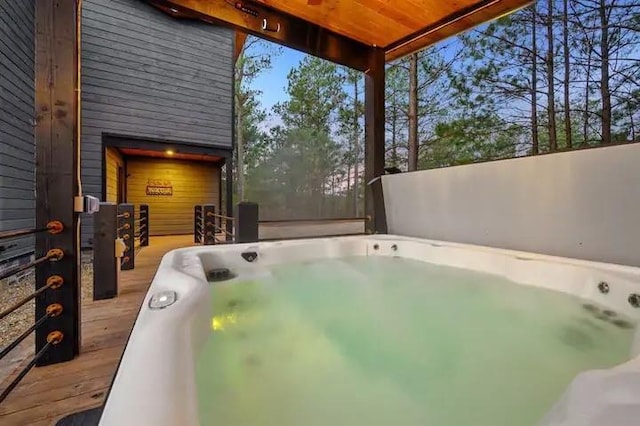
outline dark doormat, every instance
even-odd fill
[[[56,423],[56,426],[98,426],[100,418],[102,413],[103,407],[98,407],[68,415],[61,419]]]

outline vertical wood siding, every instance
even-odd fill
[[[232,46],[233,32],[228,29],[190,20],[175,19],[157,10],[140,0],[84,0],[82,18],[82,173],[84,192],[98,197],[102,196],[102,136],[106,133],[128,136],[166,140],[176,143],[191,143],[232,148]],[[91,217],[86,217],[83,228],[83,245],[87,245],[92,234]]]
[[[118,167],[124,167],[124,162],[122,157],[117,149],[108,146],[105,151],[105,159],[106,163],[105,167],[106,179],[106,189],[105,193],[107,202],[117,203],[117,191],[119,183],[118,180]]]
[[[220,170],[218,165],[211,163],[176,160],[152,159],[129,157],[127,161],[127,203],[138,204],[149,204],[150,225],[149,230],[151,235],[163,235],[188,234],[193,232],[193,207],[197,204],[215,204],[218,209],[220,196],[219,191]],[[147,195],[146,190],[150,179],[170,181],[173,195]]]
[[[34,31],[34,0],[0,0],[0,230],[9,230],[35,226],[35,182],[34,167],[35,143],[33,126],[34,114],[34,66],[35,54]],[[22,238],[14,241],[1,241],[0,245],[18,245],[0,253],[0,261],[32,251],[34,247],[34,238]]]

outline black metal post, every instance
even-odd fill
[[[369,56],[369,69],[365,75],[365,183],[371,183],[375,178],[384,175],[385,153],[385,52],[382,48],[373,48]],[[384,212],[384,203],[381,198],[382,192],[375,191],[376,185],[366,185],[365,190],[365,213],[373,219],[367,222],[367,232],[386,233],[387,228]]]
[[[237,243],[257,242],[259,238],[258,228],[259,214],[258,204],[251,202],[241,202],[237,204],[235,220],[236,232],[235,237]]]
[[[203,220],[202,211],[202,206],[197,204],[194,208],[194,243],[202,243]]]
[[[140,246],[149,246],[149,206],[145,204],[141,204],[139,208],[139,232]]]
[[[130,270],[135,268],[135,252],[134,227],[135,223],[134,218],[134,204],[119,204],[117,217],[118,219],[118,235],[123,241],[126,247],[121,263],[121,270]]]
[[[210,204],[202,206],[203,216],[203,245],[211,245],[216,243],[216,228],[215,205]]]
[[[233,217],[233,171],[232,158],[230,157],[226,159],[226,216]],[[228,219],[225,220],[226,236],[226,242],[232,242],[233,238],[233,222]],[[231,127],[235,130],[235,125]]]
[[[78,81],[78,47],[77,38],[80,12],[76,0],[37,0],[35,8],[36,25],[35,32],[35,90],[36,194],[36,228],[44,228],[52,220],[59,220],[64,226],[63,231],[54,235],[42,232],[36,236],[36,256],[46,255],[52,249],[60,249],[64,254],[60,260],[43,262],[36,267],[36,290],[46,286],[48,280],[62,280],[62,285],[56,289],[49,289],[36,298],[35,319],[41,318],[51,304],[62,305],[62,313],[36,329],[35,352],[42,355],[37,359],[36,365],[41,366],[70,360],[80,353],[80,345],[79,236],[78,232],[79,216],[74,207],[74,197],[79,196],[79,180]],[[57,336],[55,346],[51,347],[52,336]]]
[[[113,203],[100,203],[100,209],[94,216],[93,264],[93,300],[99,300],[112,298],[118,296],[118,284],[120,265],[120,258],[116,256],[116,240],[118,233],[118,206]]]

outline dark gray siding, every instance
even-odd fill
[[[0,0],[0,230],[8,230],[33,227],[35,222],[34,163],[35,144],[33,124],[34,114],[34,0]],[[10,249],[0,252],[0,262],[5,259],[32,251],[34,242],[32,238],[23,238],[13,241],[1,241],[0,245],[18,245]]]
[[[85,0],[83,4],[82,35],[82,164],[83,192],[100,198],[102,194],[102,135],[106,133],[226,147],[232,147],[232,31],[196,21],[175,19],[157,10],[140,0]],[[91,236],[90,218],[86,218],[83,230],[83,245]]]

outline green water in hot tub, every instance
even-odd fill
[[[200,421],[202,425],[264,426],[361,425],[511,426],[534,425],[554,403],[577,373],[584,370],[610,367],[628,358],[633,331],[621,321],[584,308],[582,300],[561,293],[515,284],[499,277],[399,258],[383,257],[355,257],[276,266],[271,269],[272,276],[261,280],[212,283],[213,316],[210,335],[196,365]]]

